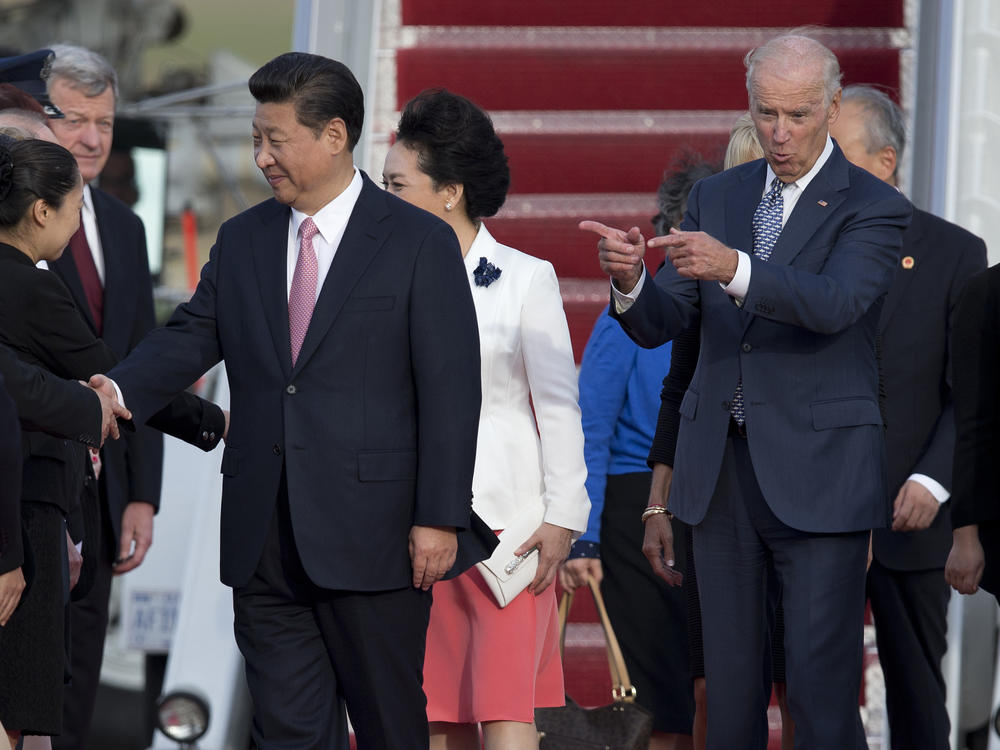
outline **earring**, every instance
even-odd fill
[[[452,204],[449,200],[449,202],[446,202],[445,207],[446,211],[451,211],[452,209]]]

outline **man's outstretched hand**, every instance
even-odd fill
[[[647,245],[651,248],[665,248],[668,259],[681,277],[730,284],[738,267],[738,253],[704,232],[682,231],[671,227],[669,234],[652,238]]]
[[[585,220],[578,225],[581,230],[594,232],[602,238],[598,242],[598,257],[602,271],[611,277],[617,289],[626,294],[630,293],[642,277],[645,248],[645,241],[638,227],[632,227],[628,232],[607,226],[597,221]]]
[[[116,441],[120,436],[117,419],[132,420],[132,413],[118,401],[116,392],[110,380],[105,375],[93,375],[88,383],[79,382],[94,391],[100,400],[102,412],[102,424],[101,445],[109,436]]]

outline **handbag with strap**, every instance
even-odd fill
[[[649,744],[654,717],[647,709],[635,702],[636,689],[631,683],[621,650],[611,625],[597,582],[592,578],[587,578],[604,632],[612,684],[612,702],[608,705],[588,709],[580,706],[567,695],[565,707],[541,708],[535,709],[535,722],[539,737],[539,750],[588,750],[592,748],[604,750],[646,750]],[[559,607],[560,635],[560,649],[564,651],[566,623],[573,597],[573,592],[564,592]]]

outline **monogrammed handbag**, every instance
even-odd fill
[[[651,736],[653,717],[649,711],[635,702],[636,689],[631,683],[617,639],[614,633],[597,583],[591,577],[588,581],[604,631],[612,683],[612,702],[608,705],[588,709],[580,706],[567,695],[565,707],[535,709],[535,720],[541,750],[647,750]],[[567,617],[573,597],[572,592],[564,592],[559,609],[561,647],[564,642]]]

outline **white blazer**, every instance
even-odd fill
[[[584,439],[578,402],[577,373],[557,279],[552,264],[498,243],[482,224],[465,261],[478,319],[482,366],[482,400],[473,486],[473,508],[492,529],[503,529],[528,507],[544,505],[544,521],[581,533],[586,529],[591,504],[585,489]],[[474,273],[482,257],[501,270],[499,278],[487,286],[475,285]]]

